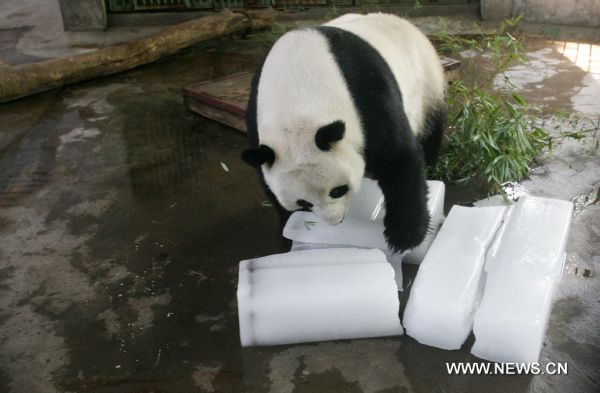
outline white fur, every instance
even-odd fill
[[[317,31],[308,29],[288,32],[276,42],[265,61],[258,86],[257,105],[257,118],[260,144],[267,145],[275,151],[276,158],[273,166],[262,165],[265,180],[283,207],[289,210],[298,210],[297,199],[303,199],[313,204],[313,212],[330,224],[338,224],[344,217],[351,193],[337,200],[328,196],[332,188],[347,184],[352,191],[357,191],[364,175],[365,163],[363,157],[364,140],[359,117],[341,72],[328,48],[327,39]],[[415,133],[419,133],[423,127],[426,108],[443,98],[443,71],[434,49],[424,35],[408,22],[391,15],[379,14],[361,15],[347,14],[326,24],[349,31],[363,38],[379,52],[390,66],[398,82],[404,98],[404,109]],[[345,137],[329,151],[321,151],[314,142],[317,129],[338,120],[345,122]]]

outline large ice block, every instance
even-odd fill
[[[481,277],[486,253],[503,219],[506,207],[493,207],[471,208],[454,206],[450,212],[432,245],[420,266],[411,290],[407,305],[404,312],[403,323],[407,333],[421,343],[445,349],[459,349],[471,331],[474,311],[481,293]]]
[[[402,261],[403,258],[406,253],[394,253],[389,250],[383,250],[384,254],[385,254],[388,261],[394,269],[395,275],[395,280],[399,291],[403,291],[403,284]],[[340,248],[346,248],[349,246],[343,245],[337,245],[318,243],[308,243],[293,241],[292,244],[291,251],[296,251],[317,249]]]
[[[553,292],[560,277],[564,261],[565,250],[573,207],[571,202],[529,196],[521,198],[513,208],[497,248],[488,258],[485,268],[487,279],[481,303],[475,314],[473,329],[476,340],[471,352],[480,358],[500,362],[537,362],[540,352],[551,308]]]
[[[361,188],[352,198],[344,221],[336,226],[331,226],[321,221],[317,216],[310,212],[294,212],[284,227],[283,235],[287,238],[294,241],[296,248],[306,249],[310,247],[302,243],[306,243],[369,248],[377,248],[385,251],[391,263],[399,262],[401,258],[397,259],[389,250],[383,233],[384,229],[383,219],[385,215],[385,210],[383,196],[376,181],[365,178],[362,183]],[[408,263],[420,263],[434,238],[440,223],[443,218],[443,209],[445,189],[444,183],[437,181],[428,181],[428,208],[431,218],[430,226],[432,230],[421,244],[403,256]],[[323,248],[318,245],[314,248]]]
[[[285,344],[340,339],[401,335],[403,331],[399,318],[399,301],[394,276],[394,271],[380,250],[368,250],[352,248],[334,248],[330,249],[297,251],[242,261],[239,267],[239,279],[237,295],[241,346]]]

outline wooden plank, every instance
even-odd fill
[[[249,72],[243,72],[215,80],[209,80],[183,87],[182,91],[185,105],[188,109],[205,117],[226,125],[243,132],[246,132],[245,120],[247,103],[250,92],[251,82],[253,73]],[[456,73],[460,63],[458,60],[442,57],[442,63],[448,79],[456,78]]]
[[[245,121],[247,101],[248,101],[253,73],[249,72],[243,72],[219,79],[201,82],[183,88],[184,103],[190,110],[203,116],[234,128],[242,132],[246,131]]]

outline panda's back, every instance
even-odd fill
[[[437,105],[443,100],[445,83],[443,69],[437,53],[425,35],[417,28],[409,22],[394,15],[378,13],[365,15],[347,14],[328,22],[325,26],[335,27],[352,33],[360,37],[376,50],[382,57],[390,68],[397,82],[403,97],[404,110],[414,133],[418,134],[423,128],[426,112]]]
[[[288,157],[291,167],[305,160],[307,150],[316,149],[314,138],[317,129],[338,120],[344,120],[346,130],[343,141],[338,145],[344,149],[360,151],[373,146],[373,142],[397,138],[407,140],[411,134],[418,135],[423,131],[427,112],[443,101],[444,89],[443,71],[435,50],[424,35],[410,23],[393,15],[379,14],[359,15],[347,14],[322,26],[294,30],[285,34],[274,44],[257,74],[256,83],[252,89],[249,103],[248,126],[249,135],[254,144],[260,143],[275,147],[279,155]],[[395,134],[383,137],[383,132]]]

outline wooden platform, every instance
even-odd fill
[[[195,84],[183,87],[182,91],[185,104],[190,110],[203,116],[244,132],[246,131],[245,121],[246,107],[249,95],[251,82],[253,73],[245,72],[215,80],[205,81]],[[452,79],[455,75],[456,71],[460,64],[458,60],[442,57],[442,62],[448,79]]]

